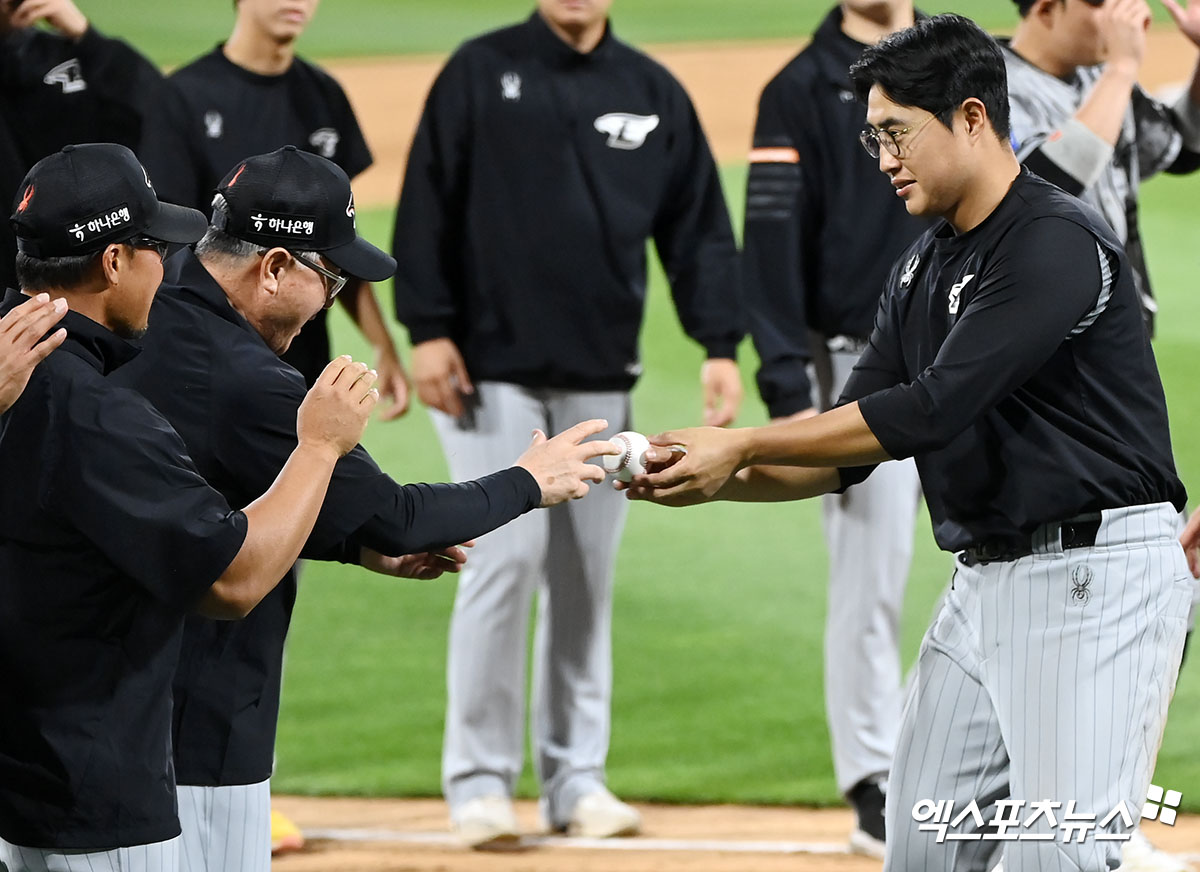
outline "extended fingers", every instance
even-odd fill
[[[605,430],[609,426],[607,420],[601,419],[590,419],[576,424],[559,434],[557,438],[561,438],[574,443],[578,443]],[[609,452],[596,452],[600,454]]]

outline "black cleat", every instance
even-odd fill
[[[884,856],[885,840],[885,830],[884,815],[886,783],[884,776],[872,776],[857,783],[847,794],[847,798],[856,813],[857,825],[850,837],[850,852],[882,860]]]

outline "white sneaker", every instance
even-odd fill
[[[1154,847],[1139,827],[1133,831],[1131,837],[1122,847],[1122,856],[1121,869],[1127,872],[1192,872],[1192,867],[1178,859]]]
[[[585,795],[576,803],[567,826],[568,835],[586,838],[604,838],[636,835],[640,831],[642,823],[640,813],[633,807],[619,800],[607,789],[603,788]]]
[[[469,800],[451,811],[451,825],[454,832],[465,847],[479,850],[500,849],[513,846],[519,841],[520,833],[512,802],[508,797],[497,795],[487,795]]]

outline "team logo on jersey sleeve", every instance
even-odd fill
[[[332,159],[336,152],[341,136],[335,128],[324,127],[316,130],[309,137],[309,143],[317,152],[321,156],[327,159]]]
[[[608,113],[595,119],[594,128],[599,132],[606,134],[608,138],[606,143],[609,147],[627,150],[637,149],[643,145],[648,135],[658,127],[660,120],[658,115],[643,116],[626,113]]]
[[[515,102],[521,100],[521,90],[522,80],[518,73],[509,71],[503,74],[500,79],[501,93],[503,100],[510,102]]]
[[[223,134],[223,117],[219,111],[211,110],[205,113],[203,121],[207,137],[211,139],[219,139]]]
[[[61,85],[62,93],[67,94],[80,92],[87,88],[87,84],[83,77],[81,65],[78,59],[72,58],[50,69],[43,78],[43,82],[48,85]]]
[[[949,293],[948,304],[948,313],[951,315],[957,315],[960,307],[960,300],[961,292],[966,286],[975,276],[974,274],[968,274],[959,281],[953,285]]]
[[[905,288],[910,285],[920,264],[920,254],[913,254],[909,259],[903,268],[899,283],[900,288]]]

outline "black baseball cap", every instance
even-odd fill
[[[146,172],[133,153],[125,146],[108,143],[66,145],[61,151],[42,159],[29,170],[18,190],[11,222],[20,252],[39,259],[89,254],[139,235],[171,243],[193,243],[202,237],[208,224],[198,210],[160,202]]]
[[[227,215],[214,211],[213,226],[236,238],[259,245],[318,252],[348,275],[370,281],[382,281],[393,276],[396,266],[395,259],[357,235],[354,199],[349,178],[339,166],[319,156],[288,145],[271,153],[252,157],[240,163],[221,181],[216,190],[228,203]]]

